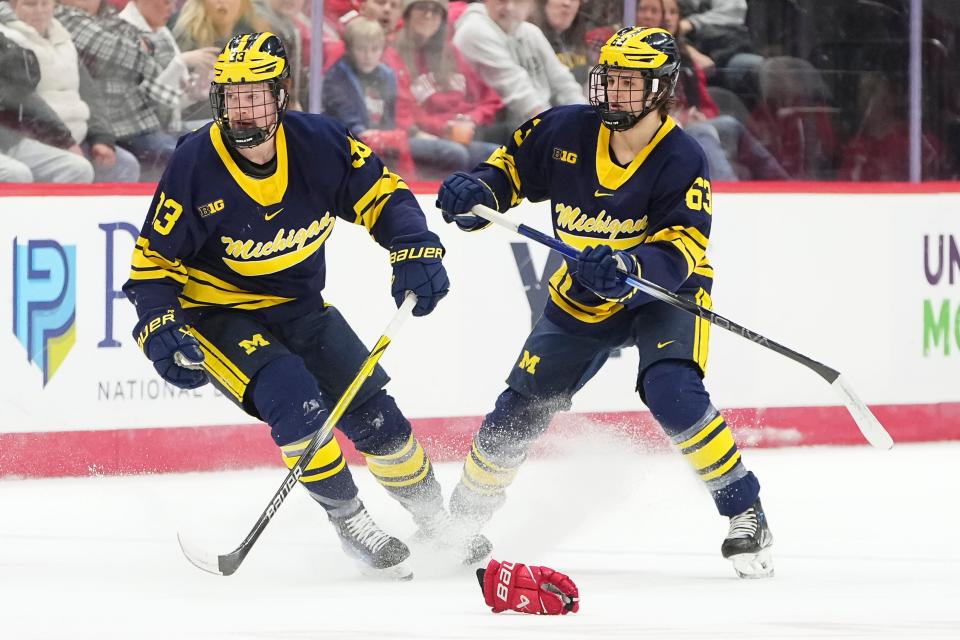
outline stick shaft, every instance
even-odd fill
[[[842,381],[840,372],[807,356],[789,348],[678,295],[655,283],[621,272],[626,283],[663,302],[697,316],[717,326],[786,357],[812,370],[836,389],[857,425],[868,441],[879,448],[888,449],[892,446],[893,440],[875,417],[853,392],[851,387]],[[579,260],[579,250],[530,226],[513,222],[500,213],[482,205],[473,207],[472,213],[548,247],[570,259]]]

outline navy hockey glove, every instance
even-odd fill
[[[201,366],[204,356],[195,337],[191,335],[174,309],[168,309],[150,313],[140,319],[133,331],[133,335],[138,345],[153,363],[156,370],[164,380],[182,389],[191,389],[199,387],[207,383],[208,379]]]
[[[424,316],[433,311],[437,304],[449,291],[449,279],[441,261],[445,251],[436,234],[427,231],[421,233],[396,237],[390,251],[390,262],[393,268],[393,275],[391,291],[398,307],[402,304],[406,291],[411,291],[417,295],[417,302],[412,312],[414,316]]]
[[[496,199],[491,189],[480,179],[468,173],[460,171],[451,175],[443,182],[439,191],[436,206],[441,210],[443,218],[447,223],[454,222],[463,231],[474,231],[487,227],[491,222],[469,213],[473,206],[481,204],[497,210]]]
[[[614,252],[608,245],[601,245],[594,247],[587,247],[580,254],[576,277],[579,283],[605,299],[619,301],[632,295],[637,289],[625,283],[623,277],[618,271],[623,271],[639,277],[640,267],[635,257],[627,252],[619,251]]]

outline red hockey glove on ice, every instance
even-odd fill
[[[477,574],[484,596],[486,604],[496,613],[511,610],[523,613],[550,615],[564,615],[570,612],[577,612],[579,608],[579,597],[577,587],[569,577],[548,567],[530,566],[520,563],[501,562],[491,559],[486,568],[477,570]]]

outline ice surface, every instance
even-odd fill
[[[195,569],[181,556],[175,535],[179,529],[215,552],[228,552],[240,542],[283,477],[283,469],[214,473],[0,482],[0,640],[105,638],[142,639],[407,639],[432,638],[497,640],[515,638],[960,638],[960,475],[955,472],[960,443],[902,445],[887,453],[865,447],[747,450],[746,461],[761,479],[764,504],[775,538],[776,578],[743,582],[718,553],[727,523],[716,514],[707,495],[677,454],[639,452],[625,443],[596,436],[565,447],[559,457],[530,461],[522,470],[506,505],[489,529],[498,559],[546,564],[570,574],[581,588],[582,609],[579,614],[550,618],[488,612],[472,571],[442,567],[422,555],[413,562],[418,577],[410,583],[378,583],[359,576],[342,553],[321,509],[300,490],[290,498],[235,576],[215,577]],[[404,537],[414,525],[362,467],[354,469],[363,499],[384,528]],[[459,464],[439,465],[438,475],[449,492],[459,473]]]

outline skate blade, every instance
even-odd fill
[[[729,557],[739,578],[747,579],[757,579],[774,577],[774,570],[772,556],[769,549],[764,549],[759,552],[752,554],[740,554]]]
[[[395,581],[409,581],[413,579],[414,575],[412,569],[409,564],[405,561],[391,567],[381,568],[375,568],[357,559],[354,560],[360,572],[364,576],[380,580]]]

